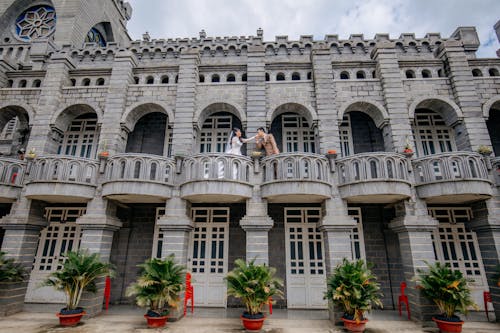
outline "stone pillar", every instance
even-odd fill
[[[425,203],[419,200],[415,200],[411,202],[407,201],[399,203],[396,207],[396,216],[389,225],[388,227],[398,234],[403,270],[405,281],[408,285],[407,292],[411,308],[412,318],[421,321],[430,321],[432,316],[438,311],[435,305],[421,296],[420,292],[416,288],[416,282],[412,281],[413,277],[417,274],[418,269],[427,270],[426,261],[431,264],[435,261],[435,256],[433,248],[432,232],[438,227],[438,221],[429,216],[427,210]]]
[[[188,262],[189,244],[190,233],[194,227],[192,220],[188,217],[187,212],[188,208],[185,200],[181,199],[178,192],[170,199],[166,201],[165,215],[158,219],[157,223],[163,235],[162,258],[166,257],[173,254],[176,261],[180,264],[187,266]]]
[[[194,146],[193,116],[196,110],[196,86],[198,79],[199,51],[196,49],[187,49],[182,51],[179,61],[179,68],[176,99],[175,110],[175,122],[173,128],[173,135],[172,139],[173,145],[173,154],[188,153],[195,151]]]
[[[265,50],[263,45],[260,44],[256,45],[249,45],[248,50],[247,61],[247,119],[246,134],[248,138],[254,135],[259,127],[269,128],[270,124],[266,124],[266,92],[265,69]],[[250,152],[255,149],[255,142],[253,141],[247,144],[247,152]]]
[[[487,125],[483,118],[482,107],[469,63],[469,58],[466,53],[467,41],[457,40],[448,40],[440,45],[436,52],[438,57],[445,63],[447,70],[447,74],[450,80],[452,90],[455,101],[460,108],[463,114],[463,124],[458,124],[456,135],[457,148],[460,150],[467,150],[471,149],[474,151],[481,145],[491,146],[491,142],[488,135],[483,135],[488,132]],[[461,30],[468,28],[459,28],[453,35],[460,35]],[[476,44],[479,45],[479,40]]]
[[[102,124],[101,128],[105,130],[100,133],[98,151],[107,151],[111,153],[117,153],[125,151],[127,140],[127,133],[121,129],[120,124],[121,120],[126,104],[129,84],[133,83],[133,68],[138,65],[132,52],[127,50],[121,50],[115,56],[113,66],[108,88],[108,92],[106,96],[105,111],[102,119],[99,119]]]
[[[377,76],[380,80],[382,87],[382,92],[387,110],[390,115],[390,125],[383,128],[384,137],[390,139],[384,139],[384,145],[386,151],[402,152],[408,139],[412,142],[412,146],[415,147],[411,126],[408,116],[408,107],[406,97],[407,94],[404,89],[397,55],[394,43],[387,41],[379,41],[372,52],[371,56],[376,62],[376,68]]]
[[[319,146],[321,150],[316,153],[325,153],[329,150],[335,149],[340,153],[339,125],[342,119],[338,119],[338,113],[339,109],[336,86],[333,79],[332,57],[328,48],[323,48],[315,46],[311,55],[311,59],[313,72],[314,86],[316,97],[316,106],[318,117],[321,121],[319,124]]]
[[[46,67],[46,75],[42,86],[38,103],[35,107],[37,112],[34,120],[30,119],[30,124],[33,124],[32,127],[28,144],[28,150],[35,149],[37,154],[42,154],[47,153],[52,154],[56,152],[59,144],[59,137],[55,133],[67,130],[50,126],[52,125],[52,119],[59,109],[62,102],[62,88],[69,80],[69,70],[75,68],[68,53],[54,53]]]
[[[25,281],[13,283],[0,283],[0,316],[8,315],[22,311],[31,269],[38,246],[40,230],[48,224],[43,217],[43,207],[38,203],[25,198],[21,198],[13,204],[10,214],[3,217],[0,221],[0,225],[5,231],[4,237],[1,250],[7,253],[7,257],[12,258],[23,265],[27,272]]]
[[[500,287],[497,282],[493,277],[500,273],[498,270],[500,266],[500,220],[498,216],[500,209],[499,193],[496,197],[489,200],[476,203],[472,205],[474,218],[469,224],[472,230],[476,233],[484,268],[488,282],[489,289],[491,294],[494,309],[497,322],[500,322]]]
[[[260,189],[254,188],[254,196],[247,201],[246,206],[246,215],[240,220],[240,226],[246,231],[246,260],[249,261],[255,259],[255,264],[264,264],[269,265],[269,231],[273,225],[273,220],[267,215],[267,202],[260,197]]]
[[[77,223],[81,227],[82,233],[80,244],[80,250],[86,250],[90,253],[98,253],[102,262],[109,262],[110,258],[114,232],[120,228],[122,224],[116,217],[116,207],[105,199],[100,197],[96,197],[88,203],[86,214],[78,218]],[[100,279],[97,283],[97,293],[90,293],[84,292],[79,306],[83,307],[89,316],[93,316],[101,312],[104,296],[105,279]]]

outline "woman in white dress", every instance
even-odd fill
[[[255,136],[248,138],[241,138],[242,134],[240,128],[233,128],[230,133],[228,142],[226,148],[226,154],[238,155],[242,155],[241,148],[243,144],[255,139]],[[221,161],[219,161],[219,178],[224,178],[224,163]],[[235,164],[233,164],[232,169],[232,173],[233,179],[238,179],[238,166]]]

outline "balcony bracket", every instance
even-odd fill
[[[259,156],[253,156],[254,168],[254,173],[257,174],[260,172],[260,160]]]
[[[182,164],[184,159],[184,155],[180,154],[178,154],[174,156],[175,160],[175,170],[177,174],[180,174],[182,171]]]
[[[337,154],[335,153],[333,154],[326,154],[327,159],[328,158],[330,166],[330,172],[333,173],[336,171],[336,162]]]
[[[102,174],[105,172],[106,167],[106,163],[108,158],[107,156],[103,156],[99,155],[99,173]]]

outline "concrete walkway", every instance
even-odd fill
[[[219,310],[207,309],[195,309],[195,314],[189,314],[179,321],[170,323],[163,329],[147,329],[143,316],[144,310],[129,306],[116,306],[108,312],[93,318],[84,318],[82,323],[72,328],[65,328],[58,326],[58,321],[53,312],[24,312],[0,319],[0,333],[54,333],[58,332],[85,333],[104,332],[108,333],[141,332],[204,333],[215,332],[219,333],[230,332],[244,332],[239,317],[240,309]],[[326,311],[306,311],[276,310],[266,321],[263,332],[270,333],[329,333],[344,332],[342,328],[333,326],[326,318]],[[367,326],[366,333],[425,332],[438,332],[435,327],[423,328],[418,324],[401,319],[394,311],[378,311],[370,315],[370,320]],[[463,333],[500,333],[500,324],[475,321],[468,320],[464,326]]]

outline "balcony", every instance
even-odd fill
[[[28,163],[29,173],[29,181],[26,186],[26,197],[47,202],[70,203],[87,202],[95,196],[96,183],[99,165],[97,160],[78,158],[67,156],[52,155],[39,157]]]
[[[144,154],[120,154],[112,156],[106,163],[105,178],[103,185],[103,196],[124,203],[163,203],[172,196],[173,179],[175,171],[175,164],[173,159],[161,156]]]
[[[277,155],[269,156],[262,159],[264,177],[264,181],[261,187],[262,193],[262,197],[274,203],[316,203],[321,202],[327,198],[331,197],[331,185],[329,181],[329,162],[324,156],[315,154],[305,153],[283,153]]]
[[[0,203],[4,203],[11,202],[15,201],[18,197],[22,189],[23,185],[23,180],[25,171],[26,163],[20,160],[7,158],[0,158]]]
[[[385,152],[368,153],[358,154],[337,160],[337,166],[339,181],[339,188],[340,196],[351,203],[377,203],[379,204],[392,203],[411,197],[411,182],[409,178],[409,163],[407,158],[400,154]]]
[[[251,159],[245,156],[224,154],[198,154],[184,158],[182,169],[181,197],[192,202],[200,202],[215,203],[222,202],[226,203],[242,201],[251,197],[252,193],[252,186],[249,181],[250,170],[252,163]]]
[[[452,152],[423,157],[414,161],[415,178],[418,195],[429,203],[438,204],[461,204],[489,198],[492,194],[492,190],[487,168],[483,158],[479,154],[470,152]]]

